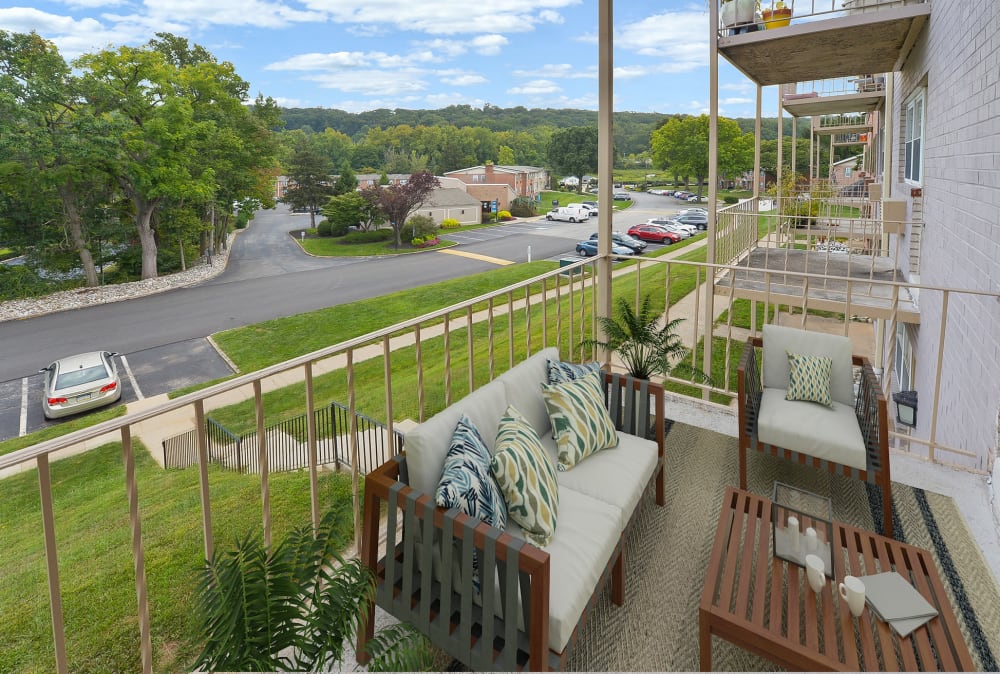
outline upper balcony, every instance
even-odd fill
[[[869,113],[884,107],[886,83],[884,74],[836,78],[828,80],[816,80],[781,84],[781,99],[784,110],[795,117],[813,117],[825,115],[860,113]]]
[[[925,0],[786,0],[784,4],[791,9],[791,22],[785,26],[756,22],[750,26],[750,32],[731,35],[732,28],[719,24],[718,51],[732,64],[754,82],[762,86],[826,79],[854,77],[861,73],[886,73],[900,70],[930,14],[931,4]],[[773,0],[762,0],[761,5],[765,10],[773,6]]]

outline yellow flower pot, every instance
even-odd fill
[[[793,11],[789,8],[780,8],[778,9],[765,9],[760,13],[767,29],[789,26]]]

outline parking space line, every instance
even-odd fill
[[[25,436],[27,432],[28,398],[29,382],[29,378],[22,378],[21,405],[19,423],[19,437]]]
[[[124,368],[138,400],[143,400],[144,397],[141,391],[125,356],[120,354],[120,360]]]

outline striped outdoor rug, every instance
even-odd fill
[[[616,608],[605,595],[594,608],[570,656],[570,669],[594,671],[698,671],[698,607],[725,487],[738,484],[737,440],[678,422],[667,437],[666,480],[667,504],[660,509],[649,499],[644,502],[628,538],[626,552],[626,603]],[[894,483],[895,530],[899,539],[932,551],[979,671],[997,671],[1000,654],[1000,591],[952,498]],[[832,498],[835,519],[879,531],[872,514],[881,512],[878,492],[859,482],[755,453],[749,459],[748,485],[751,492],[769,496],[775,479]],[[717,638],[713,644],[713,668],[718,671],[774,671],[775,665]]]

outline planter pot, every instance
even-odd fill
[[[793,11],[789,8],[780,8],[782,9],[763,10],[762,15],[766,28],[770,29],[789,26]]]
[[[722,4],[720,16],[724,26],[731,27],[753,23],[755,20],[756,0],[728,0]]]

